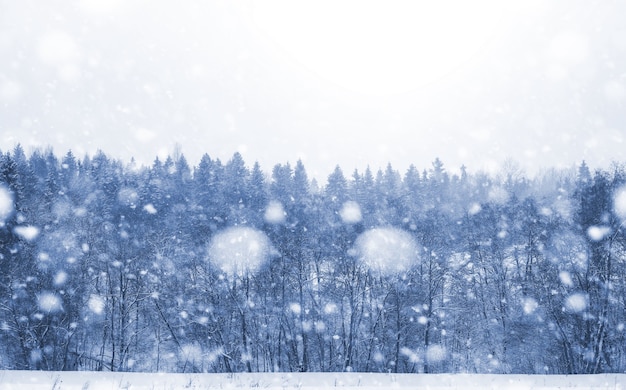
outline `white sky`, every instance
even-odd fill
[[[424,170],[438,156],[452,172],[464,163],[470,170],[493,169],[510,157],[532,174],[543,167],[571,166],[585,159],[593,167],[607,167],[612,160],[624,160],[626,81],[626,3],[566,0],[506,2],[493,0],[459,1],[327,1],[303,2],[271,0],[247,1],[150,1],[146,0],[20,1],[0,0],[0,150],[11,150],[19,141],[27,151],[50,144],[59,155],[71,148],[77,156],[101,149],[113,157],[150,164],[156,156],[168,155],[178,143],[191,164],[196,165],[203,152],[226,161],[239,150],[250,166],[257,160],[267,172],[275,164],[302,159],[310,175],[324,179],[338,163],[347,175],[368,165],[375,170],[389,163],[403,172],[411,163]]]

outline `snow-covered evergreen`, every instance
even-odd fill
[[[625,371],[626,276],[623,192],[626,174],[623,168],[591,174],[584,163],[579,171],[549,172],[536,178],[463,172],[463,176],[449,175],[440,159],[421,175],[413,166],[404,175],[389,166],[375,174],[355,171],[348,179],[338,166],[321,189],[311,183],[303,163],[278,165],[267,176],[256,163],[250,170],[238,153],[225,163],[205,155],[196,167],[190,167],[182,154],[143,168],[110,159],[104,152],[77,160],[70,152],[60,159],[52,152],[35,152],[27,158],[19,147],[0,156],[0,369],[204,372],[341,371],[416,373],[596,373]]]

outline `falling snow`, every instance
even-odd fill
[[[118,193],[118,200],[122,205],[134,208],[138,202],[139,196],[135,189],[127,187],[121,189]]]
[[[576,293],[569,295],[566,299],[564,304],[564,308],[569,312],[574,313],[578,313],[582,312],[587,309],[588,302],[588,298],[585,294],[581,293]]]
[[[478,203],[472,203],[468,211],[469,214],[471,215],[475,215],[481,212],[482,210],[482,208],[480,204]]]
[[[226,230],[215,235],[211,240],[208,251],[209,258],[211,262],[229,276],[243,276],[249,272],[254,273],[262,266],[272,253],[272,247],[270,241],[264,233],[258,230],[247,227],[234,227]]]
[[[62,301],[59,295],[49,292],[43,292],[39,294],[37,301],[40,310],[46,313],[53,313],[62,311],[63,309]]]
[[[358,203],[353,201],[348,201],[343,204],[339,214],[344,224],[354,224],[358,223],[362,221],[362,216],[361,209]]]
[[[15,235],[16,234],[22,238],[27,241],[31,241],[35,240],[38,236],[40,231],[40,229],[34,226],[18,226],[14,228]]]
[[[147,213],[151,215],[153,215],[157,213],[157,209],[155,208],[153,204],[149,203],[151,204],[146,204],[143,208],[143,210]]]
[[[605,226],[592,226],[588,228],[587,233],[590,239],[594,241],[601,241],[611,233],[611,229],[609,227]]]
[[[512,5],[476,4],[434,5],[318,4],[314,6],[256,1],[244,6],[224,2],[142,6],[121,0],[81,0],[69,3],[5,2],[0,27],[0,318],[0,370],[0,381],[14,388],[137,388],[243,388],[396,387],[505,388],[618,387],[624,376],[556,377],[558,373],[625,372],[622,346],[625,331],[626,175],[623,165],[626,37],[623,20],[626,5],[613,1],[588,7],[569,3]],[[203,376],[118,376],[114,371],[231,372],[204,383]],[[552,374],[540,381],[528,376],[492,377],[450,377],[447,372]],[[55,369],[112,371],[84,381],[70,373],[39,374]],[[292,374],[285,371],[341,370],[342,374]],[[272,371],[267,377],[235,372]]]
[[[443,361],[446,357],[446,349],[442,346],[437,344],[433,344],[428,346],[426,352],[426,360],[430,363],[437,363]]]
[[[302,309],[300,304],[294,302],[289,305],[289,308],[292,313],[298,315],[301,313]]]
[[[60,270],[55,274],[54,279],[54,285],[57,287],[63,286],[67,281],[69,277],[68,273],[62,270]]]
[[[6,219],[10,216],[13,211],[13,198],[11,194],[5,187],[0,184],[0,227],[3,226]]]
[[[359,260],[371,269],[386,274],[394,274],[407,271],[418,261],[418,250],[413,238],[408,232],[395,228],[376,228],[367,231],[358,237],[355,243],[355,253]]]
[[[275,201],[271,201],[267,206],[265,210],[264,217],[265,221],[270,224],[281,224],[285,222],[287,214],[281,202]]]
[[[529,297],[527,297],[522,300],[522,305],[524,313],[528,315],[533,314],[539,306],[537,301],[533,298]]]
[[[617,216],[624,221],[626,221],[626,187],[621,187],[616,191],[614,196],[613,203],[614,203],[613,208]]]
[[[571,287],[573,286],[573,281],[570,272],[566,271],[560,271],[559,274],[559,278],[561,282],[564,286]]]
[[[105,302],[104,298],[98,295],[91,295],[88,301],[87,305],[90,311],[95,314],[99,314],[98,315],[103,313],[105,308]]]

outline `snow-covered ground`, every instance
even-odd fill
[[[523,375],[417,374],[330,373],[295,373],[211,374],[166,374],[91,372],[0,371],[0,390],[51,390],[74,389],[89,390],[130,389],[162,389],[166,390],[183,389],[302,389],[308,390],[333,388],[354,389],[513,389],[626,389],[626,374],[578,375],[561,376]]]

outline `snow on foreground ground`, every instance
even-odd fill
[[[90,372],[4,371],[0,371],[0,390],[55,390],[78,389],[84,390],[143,389],[162,389],[166,390],[183,389],[303,389],[307,390],[340,388],[347,389],[496,389],[528,390],[533,389],[626,389],[626,374],[572,375],[485,375],[463,374],[384,374],[362,373],[300,373],[170,374]]]

